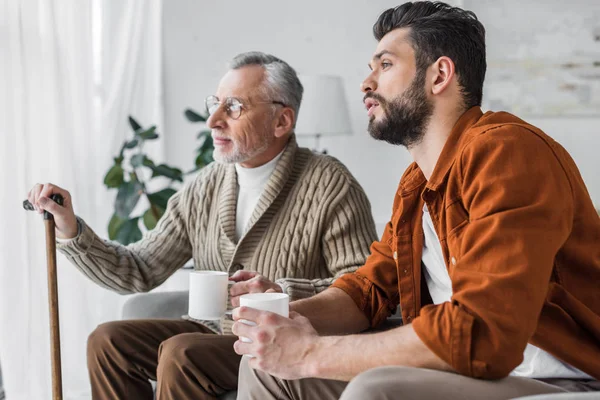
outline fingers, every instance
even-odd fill
[[[28,194],[28,200],[40,214],[47,211],[53,215],[56,225],[56,234],[58,238],[64,239],[76,237],[78,231],[77,222],[72,206],[71,197],[69,192],[51,183],[41,184],[37,183]],[[59,205],[49,197],[55,194],[60,194],[63,198],[63,206]]]
[[[244,306],[233,309],[232,316],[235,321],[237,321],[241,319],[252,322],[259,325],[262,324],[267,325],[271,325],[278,324],[283,317],[275,313],[256,309],[249,307]]]
[[[233,297],[242,295],[248,293],[263,293],[270,289],[274,292],[282,292],[282,288],[277,284],[272,282],[263,276],[258,274],[250,279],[243,282],[239,282],[233,285],[230,289],[230,295]]]
[[[258,273],[259,272],[251,271],[239,270],[234,273],[229,279],[236,282],[240,282],[248,280],[255,277]]]
[[[240,340],[236,340],[238,341],[234,342],[234,347],[233,345],[234,350],[238,355],[251,354],[251,349],[252,343],[249,343],[243,342]]]
[[[256,326],[252,326],[242,321],[238,320],[232,326],[232,333],[237,336],[247,337],[248,338],[252,339]]]
[[[264,292],[261,289],[262,283],[259,275],[244,281],[239,281],[231,286],[230,291],[230,295],[233,297],[238,296],[249,293]]]
[[[53,205],[53,201],[49,203],[44,201],[44,204],[48,206],[48,208],[45,208],[40,201],[43,197],[49,199],[51,195],[55,194],[59,194],[63,197],[64,201],[64,206],[70,208],[71,201],[69,192],[51,183],[41,184],[38,183],[30,190],[27,196],[28,201],[34,206],[34,209],[41,213],[45,210],[52,212],[49,207]],[[55,207],[53,211],[58,211]]]
[[[69,192],[57,186],[50,183],[44,184],[39,196],[42,197],[46,197],[51,198],[49,197],[53,194],[60,194],[63,198],[65,200],[69,200],[70,196]]]
[[[243,306],[236,308],[232,311],[232,316],[235,321],[240,320],[238,319],[243,319],[251,321],[256,321],[263,312],[259,310],[252,308]]]
[[[65,213],[65,209],[61,206],[51,199],[47,197],[41,197],[38,199],[38,203],[43,211],[44,210],[45,210],[49,212],[55,216],[61,216]]]
[[[43,185],[41,184],[37,184],[29,191],[28,196],[28,201],[33,205],[35,210],[39,212],[43,212],[42,211],[37,205],[37,200],[42,189],[43,189]]]
[[[238,296],[248,293],[247,282],[240,282],[233,284],[230,289],[230,294],[232,298]]]

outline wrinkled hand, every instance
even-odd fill
[[[40,213],[47,211],[51,213],[55,222],[56,232],[57,237],[63,239],[76,238],[78,231],[76,218],[73,210],[71,197],[69,192],[57,186],[50,183],[42,184],[37,183],[27,194],[27,198],[34,207],[34,209]],[[49,198],[54,194],[60,194],[64,198],[62,207]]]
[[[270,374],[283,379],[298,379],[315,376],[311,372],[310,356],[318,344],[319,338],[317,331],[313,328],[308,319],[295,312],[290,312],[290,318],[286,318],[274,313],[262,311],[247,307],[240,307],[233,311],[234,324],[231,331],[238,336],[249,338],[252,343],[244,342],[240,339],[234,343],[234,349],[236,353],[242,355],[246,354],[254,356],[248,361],[250,367],[264,371]],[[254,322],[257,326],[251,326],[239,321],[241,319]]]
[[[282,293],[282,287],[256,272],[239,270],[228,279],[237,282],[230,287],[231,302],[234,307],[239,307],[239,296],[249,293],[254,293],[275,292]]]

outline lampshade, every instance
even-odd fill
[[[339,76],[317,75],[300,75],[299,78],[304,88],[304,92],[295,131],[297,135],[325,136],[328,135],[347,135],[352,134],[345,94],[342,81]]]

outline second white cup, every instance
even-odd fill
[[[254,293],[252,294],[245,294],[240,297],[240,306],[243,306],[265,311],[273,312],[287,318],[289,317],[289,295],[282,293]],[[242,319],[239,321],[247,325],[256,326],[254,322]],[[245,337],[239,337],[244,342],[251,342],[251,340]]]

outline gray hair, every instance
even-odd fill
[[[262,66],[265,71],[265,78],[263,90],[265,95],[274,101],[280,101],[294,110],[295,116],[294,127],[297,120],[303,92],[303,87],[294,69],[286,62],[272,55],[256,51],[240,53],[230,62],[230,68],[235,70],[245,66],[254,65]]]

